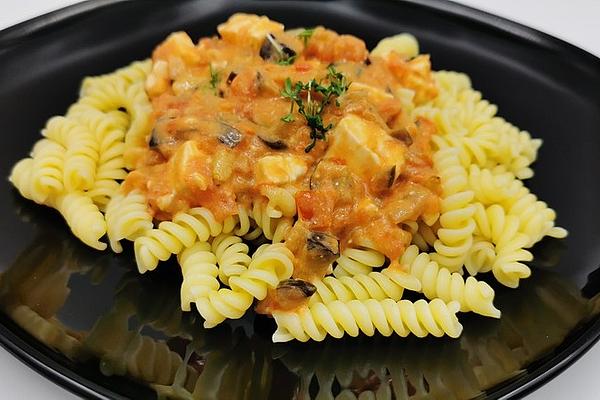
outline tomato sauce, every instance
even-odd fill
[[[148,149],[136,155],[136,167],[125,180],[125,190],[137,189],[145,193],[157,220],[168,220],[176,213],[197,206],[208,207],[220,221],[237,212],[238,202],[248,206],[261,197],[261,189],[268,185],[286,188],[295,196],[298,220],[286,243],[296,256],[294,277],[309,281],[326,275],[330,263],[310,261],[305,249],[308,235],[317,232],[326,233],[339,242],[338,255],[344,248],[365,246],[376,249],[391,259],[397,259],[411,240],[410,233],[402,229],[402,223],[439,211],[440,180],[433,168],[430,140],[435,128],[431,122],[423,118],[413,121],[408,108],[396,94],[403,90],[412,93],[414,105],[436,97],[437,91],[431,72],[428,55],[407,59],[393,52],[386,58],[370,57],[364,41],[317,26],[308,36],[300,30],[285,31],[282,25],[262,17],[238,14],[219,27],[219,36],[201,39],[195,44],[184,32],[170,35],[153,53],[153,71],[147,80],[147,90],[153,106],[154,127]],[[324,140],[316,140],[311,150],[311,126],[290,98],[282,95],[287,80],[306,84],[312,80],[326,86],[333,83],[332,67],[348,84],[324,106],[320,115],[323,127],[329,127]],[[287,156],[302,172],[279,181],[271,177],[265,156]],[[337,127],[350,116],[357,117],[367,133],[354,135],[352,125],[344,133]],[[323,93],[310,89],[298,94],[304,105],[325,101]],[[332,143],[341,139],[345,134],[350,147],[333,150]]]

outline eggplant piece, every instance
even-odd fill
[[[236,74],[233,70],[228,76],[226,81],[227,85],[230,85],[235,78],[237,77],[237,72]]]
[[[316,287],[311,283],[303,280],[291,278],[280,282],[277,288],[278,292],[284,290],[288,292],[287,297],[291,297],[289,295],[289,291],[293,292],[293,293],[297,295],[292,297],[304,297],[308,298],[313,295],[316,291]]]
[[[330,234],[322,232],[310,232],[307,238],[307,249],[308,251],[317,255],[321,258],[329,258],[334,257],[339,255],[339,242],[336,237]]]
[[[157,136],[156,129],[153,128],[151,134],[149,142],[149,146],[150,148],[154,148],[158,146],[159,144],[159,142]]]
[[[172,116],[161,116],[156,122],[154,127],[152,130],[148,144],[150,148],[155,148],[163,144],[172,144],[176,142],[177,138],[170,135],[163,134],[161,138],[160,131],[164,132],[168,132],[167,125],[169,121],[170,121],[176,118]]]
[[[276,150],[283,150],[288,148],[287,144],[284,141],[280,139],[264,133],[258,133],[257,135],[262,142],[266,144],[269,148]]]
[[[266,61],[273,61],[278,63],[285,62],[291,62],[296,55],[296,52],[284,44],[277,41],[273,35],[269,33],[265,38],[264,42],[261,46],[259,54],[262,59]]]
[[[392,131],[391,136],[398,140],[402,141],[406,146],[410,146],[413,144],[413,140],[409,132],[405,129],[401,129],[393,132]]]
[[[243,136],[241,132],[235,128],[229,125],[222,123],[223,128],[222,133],[218,136],[218,140],[222,143],[226,145],[227,147],[232,148],[236,147],[241,141]]]
[[[390,169],[389,174],[389,175],[387,183],[387,187],[390,188],[393,184],[395,182],[396,176],[396,167],[395,165]]]

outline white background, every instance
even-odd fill
[[[559,37],[600,56],[600,0],[466,0],[456,1],[500,15]],[[600,344],[598,344],[565,372],[526,398],[530,400],[599,399],[600,384],[597,380],[596,365],[600,364]],[[0,348],[0,398],[17,399],[39,398],[47,400],[72,399],[77,398],[41,376]],[[78,2],[78,0],[0,0],[1,5],[0,20],[0,29],[63,6]]]

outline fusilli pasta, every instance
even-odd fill
[[[454,301],[458,302],[462,312],[472,311],[479,314],[491,317],[500,318],[500,311],[493,305],[494,291],[487,283],[479,281],[472,277],[465,279],[457,272],[452,272],[438,265],[435,261],[431,261],[428,253],[419,253],[419,249],[414,245],[408,247],[399,262],[408,266],[410,273],[420,281],[423,292],[427,298],[432,299],[439,298],[447,302]]]
[[[366,275],[371,272],[373,268],[377,268],[383,266],[385,262],[385,256],[375,250],[369,249],[360,249],[348,248],[341,253],[340,257],[336,259],[336,265],[334,268],[333,273],[336,278],[340,278],[344,276]]]
[[[120,242],[122,239],[133,240],[142,235],[153,228],[152,217],[148,211],[146,200],[143,194],[135,191],[126,194],[120,193],[112,197],[106,208],[105,216],[106,220],[108,237],[112,251],[119,253],[123,251]]]
[[[175,215],[172,221],[163,221],[156,228],[146,232],[141,236],[135,239],[134,246],[136,261],[139,271],[143,273],[149,270],[154,270],[160,261],[165,261],[170,258],[172,254],[179,254],[184,248],[189,247],[197,240],[202,242],[220,234],[223,230],[223,224],[218,222],[212,213],[207,208],[192,208],[186,212],[181,212]]]
[[[404,337],[411,333],[419,337],[424,337],[430,334],[437,337],[441,337],[445,334],[455,338],[459,336],[462,330],[462,326],[458,321],[456,314],[461,307],[457,302],[445,303],[439,299],[435,299],[428,303],[424,300],[419,300],[414,303],[407,300],[401,300],[397,302],[391,299],[386,299],[381,301],[371,299],[367,300],[352,300],[348,302],[334,301],[327,304],[316,303],[295,313],[289,312],[273,312],[277,325],[277,330],[273,336],[273,342],[286,342],[294,339],[304,342],[311,340],[321,341],[328,335],[339,338],[346,334],[355,337],[361,332],[371,337],[376,331],[385,336],[389,336],[393,333]]]
[[[432,259],[442,266],[453,272],[461,270],[464,264],[465,257],[473,242],[472,234],[475,228],[475,222],[473,221],[474,207],[470,204],[474,195],[472,191],[467,189],[467,173],[460,164],[456,150],[449,148],[435,152],[434,159],[435,165],[440,174],[444,196],[442,200],[442,214],[439,221],[441,226],[437,233],[438,239],[434,244],[435,253],[431,254]]]

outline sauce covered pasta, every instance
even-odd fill
[[[474,275],[489,271],[503,285],[514,287],[532,272],[525,263],[533,257],[527,249],[545,236],[564,237],[567,231],[554,225],[556,213],[532,194],[522,182],[533,174],[529,166],[535,159],[541,142],[496,116],[497,108],[482,99],[465,74],[432,71],[429,55],[419,54],[418,41],[407,33],[384,39],[370,52],[362,39],[320,27],[286,30],[283,25],[264,16],[236,14],[218,26],[216,36],[194,40],[184,32],[173,33],[155,48],[151,58],[109,74],[84,80],[79,99],[63,117],[51,118],[31,156],[16,164],[9,178],[24,197],[59,209],[75,235],[91,246],[103,251],[105,233],[113,251],[122,252],[121,240],[132,240],[139,271],[143,273],[176,255],[182,272],[181,306],[187,312],[193,303],[209,328],[242,315],[254,305],[257,312],[273,316],[278,326],[274,341],[313,340],[359,334],[459,336],[461,329],[456,313],[472,311],[492,318],[501,316],[493,304],[494,290]],[[426,298],[413,302],[403,299],[405,289],[423,293]]]

